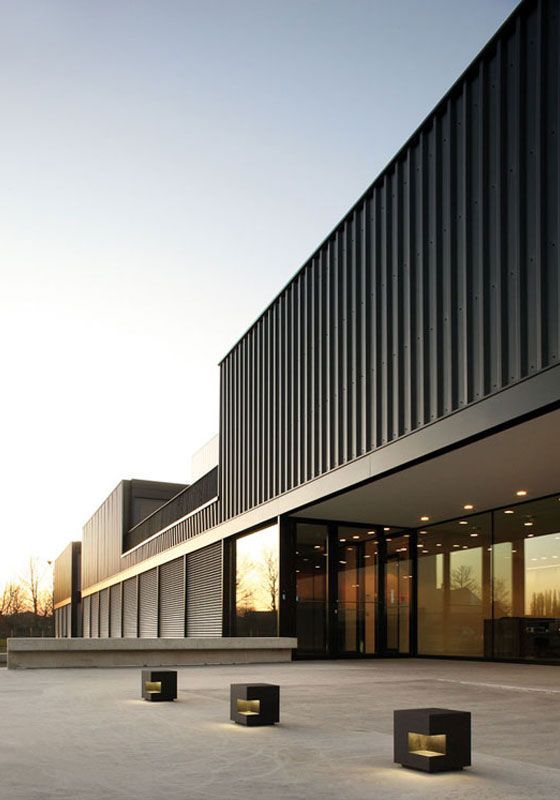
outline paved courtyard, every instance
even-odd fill
[[[0,753],[0,800],[219,800],[372,800],[431,798],[435,800],[554,799],[559,797],[560,668],[551,667],[413,660],[383,661],[298,662],[294,664],[187,668],[179,669],[179,698],[175,703],[151,704],[139,700],[140,669],[0,671],[0,715],[2,730]],[[392,709],[436,705],[473,712],[473,767],[460,772],[432,776],[406,770],[392,763]],[[263,681],[281,684],[281,724],[275,727],[248,729],[228,722],[230,682]]]

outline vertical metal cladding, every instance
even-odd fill
[[[159,584],[159,636],[166,638],[181,637],[185,636],[185,558],[181,557],[162,565],[160,569]]]
[[[157,638],[158,634],[158,569],[154,568],[139,575],[138,600],[139,622],[139,637],[144,638]]]
[[[138,635],[138,578],[134,577],[123,582],[123,596],[122,600],[123,606],[123,629],[122,633],[124,638],[136,638]]]
[[[99,592],[96,592],[91,595],[90,612],[90,636],[93,638],[98,638],[100,634],[99,633]]]
[[[123,585],[121,582],[110,587],[110,634],[111,638],[121,638],[123,634],[122,631],[122,597]]]
[[[123,519],[125,518],[126,486],[125,482],[121,482],[104,502],[83,528],[82,555],[82,587],[87,588],[107,576],[113,574],[120,568],[120,557],[122,553],[123,539]]]
[[[221,375],[221,501],[225,518],[235,515],[559,362],[559,79],[560,5],[554,0],[524,3],[324,244],[224,360]]]
[[[220,637],[222,633],[222,543],[219,542],[187,555],[187,636],[192,637]]]

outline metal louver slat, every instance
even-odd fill
[[[137,623],[137,578],[131,578],[123,582],[123,638],[135,638],[138,636]]]
[[[99,634],[100,638],[109,638],[109,589],[107,588],[100,592],[99,599],[100,608],[99,609]]]
[[[158,634],[158,577],[157,568],[140,574],[139,579],[139,637],[144,638],[156,638]]]
[[[164,637],[185,637],[185,599],[184,595],[185,585],[184,558],[179,558],[160,566],[160,575],[159,599],[160,607],[160,625],[159,636]]]
[[[82,602],[83,614],[83,638],[90,638],[90,614],[91,596],[84,597]]]
[[[91,611],[90,634],[92,638],[99,638],[99,593],[97,592],[91,595]]]
[[[122,583],[120,583],[110,587],[110,634],[111,638],[118,638],[122,637]]]
[[[220,637],[222,633],[222,543],[218,543],[191,553],[187,557],[187,636],[192,637]]]

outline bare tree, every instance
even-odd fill
[[[461,565],[451,571],[451,589],[465,589],[470,591],[474,594],[479,593],[479,585],[473,575],[473,571],[471,566]]]
[[[267,549],[263,555],[262,566],[263,577],[266,588],[270,596],[270,607],[271,611],[277,612],[279,574],[278,565],[278,557],[271,549]]]
[[[25,593],[21,584],[11,581],[4,587],[0,601],[1,615],[9,616],[10,615],[17,614],[25,610]]]
[[[29,558],[27,577],[23,579],[23,584],[26,590],[31,608],[36,617],[39,612],[40,583],[41,577],[39,566],[39,561],[37,557],[33,556]]]

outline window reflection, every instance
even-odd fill
[[[418,652],[425,655],[484,656],[486,638],[485,623],[491,616],[491,514],[484,514],[435,526],[418,532]]]
[[[336,610],[338,633],[338,648],[341,653],[356,654],[373,654],[376,650],[377,584],[378,543],[376,529],[352,528],[341,526],[338,530],[337,557],[338,589],[338,601]]]
[[[276,636],[278,632],[279,572],[279,539],[277,525],[236,539],[235,552],[236,569],[235,582],[236,634],[240,636]]]
[[[556,497],[521,505],[495,512],[494,523],[495,544],[493,557],[494,571],[494,596],[493,655],[499,658],[547,660],[560,658],[560,503]]]
[[[296,577],[296,625],[299,653],[324,654],[327,649],[327,583],[328,529],[326,525],[316,524],[298,523],[296,531],[296,550],[295,555]]]

